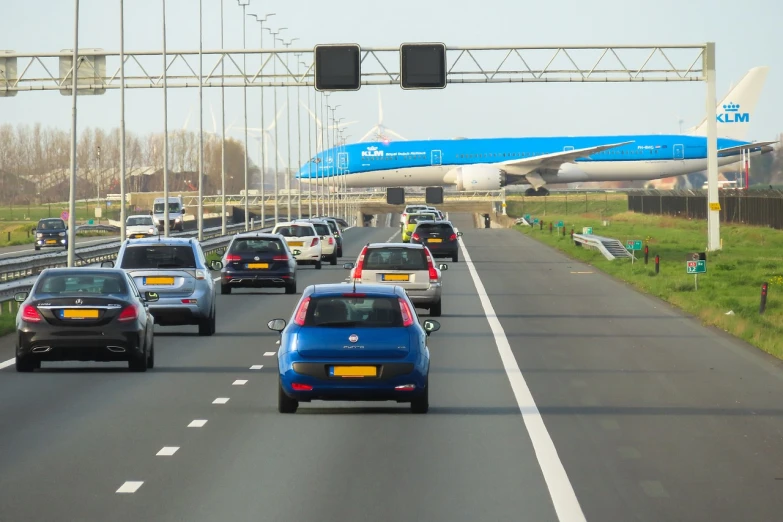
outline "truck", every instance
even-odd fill
[[[168,197],[169,215],[169,230],[176,231],[182,231],[184,227],[184,219],[186,210],[181,196]],[[165,211],[164,198],[155,198],[153,205],[153,218],[158,229],[162,231],[165,227]]]

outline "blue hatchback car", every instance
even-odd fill
[[[393,401],[410,403],[412,412],[425,414],[428,410],[428,396],[429,352],[426,338],[441,327],[436,320],[427,320],[420,325],[413,305],[401,287],[385,285],[353,285],[340,283],[307,286],[288,323],[283,319],[274,319],[267,324],[271,330],[281,332],[280,348],[278,353],[279,375],[278,408],[280,413],[295,413],[300,402],[316,400],[369,401]]]

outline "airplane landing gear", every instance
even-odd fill
[[[549,192],[547,188],[542,187],[538,189],[530,188],[525,191],[525,195],[528,196],[549,196]]]

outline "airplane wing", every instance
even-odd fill
[[[577,158],[584,158],[603,151],[632,143],[633,141],[624,142],[597,146],[580,149],[561,151],[553,153],[525,158],[509,160],[495,165],[502,165],[509,168],[509,172],[518,175],[525,175],[538,169],[557,168],[564,163],[574,162]]]
[[[778,141],[770,141],[768,142],[761,142],[751,143],[746,145],[742,145],[720,149],[718,150],[718,154],[732,154],[740,152],[744,150],[752,150],[765,147],[779,143]]]

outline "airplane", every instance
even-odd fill
[[[655,135],[483,138],[364,142],[338,146],[319,153],[302,166],[296,177],[306,184],[325,177],[342,176],[340,183],[349,188],[455,186],[460,191],[498,190],[509,185],[530,184],[525,195],[544,196],[550,192],[544,185],[583,182],[651,180],[700,172],[707,169],[707,118],[698,125],[681,135]],[[755,155],[770,152],[777,141],[744,142],[769,66],[752,68],[718,105],[717,118],[719,167],[739,161],[743,150]]]

